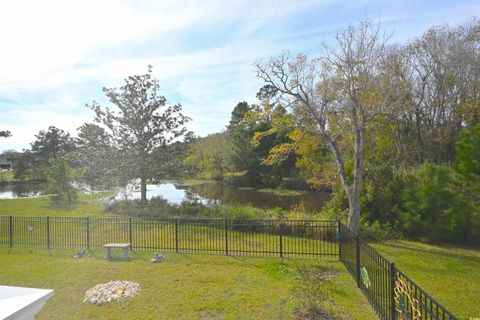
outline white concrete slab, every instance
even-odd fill
[[[49,289],[43,289],[19,287],[4,286],[0,286],[0,319],[13,320],[33,320],[36,313],[38,313],[46,302],[54,293],[54,291]]]

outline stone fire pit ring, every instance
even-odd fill
[[[96,305],[100,305],[105,303],[118,301],[122,301],[135,296],[140,288],[140,284],[130,281],[125,281],[118,280],[105,283],[99,284],[88,290],[87,290],[83,301],[91,303]]]

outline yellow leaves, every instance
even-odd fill
[[[365,89],[366,90],[362,90],[359,96],[359,101],[362,105],[371,107],[375,107],[380,105],[383,100],[383,98],[376,88],[372,86],[370,86]]]
[[[255,132],[253,136],[251,141],[254,146],[259,146],[263,137],[273,134],[277,131],[272,128],[266,131],[256,132]]]
[[[253,123],[259,121],[261,118],[260,110],[256,109],[249,110],[251,111],[246,112],[243,118],[243,123]]]
[[[302,174],[309,184],[316,188],[333,188],[337,182],[337,170],[335,165],[330,158],[330,155],[323,144],[322,139],[318,136],[307,134],[295,128],[289,136],[293,139],[297,139],[301,137],[301,140],[296,140],[295,148],[295,152],[298,156],[296,163],[296,167],[302,170]]]
[[[281,137],[282,143],[277,142],[269,148],[267,156],[262,161],[262,165],[274,165],[280,163],[289,157],[293,153],[297,154],[295,166],[300,169],[307,182],[317,188],[333,188],[337,183],[337,169],[330,155],[319,136],[309,134],[294,126],[293,120],[291,115],[287,113],[285,109],[280,107],[273,108],[268,104],[264,104],[247,113],[244,118],[244,122],[250,124],[257,124],[261,123],[265,126],[258,126],[264,131],[258,131],[253,134],[251,141],[253,145],[260,146],[262,142],[266,137],[275,138]],[[340,133],[348,130],[348,121],[333,112],[328,115],[330,131],[335,135],[336,130]],[[351,147],[350,134],[339,134],[339,136],[346,136],[344,144]],[[330,90],[330,88],[325,88],[325,90]],[[333,90],[331,94],[336,94]]]
[[[270,129],[263,131],[259,131],[255,132],[251,140],[252,144],[256,146],[260,145],[262,139],[267,136],[287,131],[292,130],[293,125],[291,117],[289,114],[287,114],[284,108],[280,107],[273,108],[270,104],[264,103],[262,108],[256,108],[245,115],[244,119],[245,123],[259,123],[261,122],[270,124]]]
[[[459,113],[462,115],[463,119],[462,119],[465,123],[466,127],[470,127],[475,126],[479,121],[480,123],[480,99],[476,99],[468,102],[463,102],[459,104],[458,109]]]
[[[295,128],[290,132],[289,137],[290,139],[294,141],[298,141],[304,134],[302,131],[296,128]]]
[[[262,161],[263,164],[268,165],[273,165],[283,161],[289,154],[292,150],[293,148],[293,144],[291,143],[282,143],[284,144],[277,145],[272,148],[269,152],[268,156]]]
[[[319,161],[310,155],[305,155],[297,160],[296,164],[297,168],[303,169],[302,171],[303,175],[306,179],[307,183],[311,185],[317,189],[333,189],[336,185],[338,183],[337,178],[337,173],[338,171],[334,163],[326,159]]]
[[[296,153],[300,155],[304,155],[316,153],[323,147],[322,141],[319,137],[310,135],[303,132],[295,128],[294,132],[290,136],[295,138],[291,140],[297,141],[301,138],[302,140],[297,143],[296,148]]]

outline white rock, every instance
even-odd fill
[[[99,284],[88,290],[85,295],[84,302],[88,302],[99,305],[107,302],[116,301],[121,301],[127,299],[136,295],[138,290],[140,289],[140,285],[137,283],[129,281],[122,281],[119,280],[115,281],[111,281],[107,283]]]

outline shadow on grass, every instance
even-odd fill
[[[170,253],[170,255],[175,255],[183,257],[189,261],[193,264],[211,264],[211,261],[206,257],[221,257],[225,258],[223,263],[228,264],[232,262],[240,263],[257,268],[261,268],[262,264],[259,260],[257,265],[251,257],[247,257],[227,255],[223,254],[199,253]],[[216,262],[219,263],[219,261]]]
[[[48,209],[58,211],[72,211],[76,210],[77,206],[77,205],[81,202],[77,200],[69,202],[65,201],[56,201],[52,200],[47,206]]]
[[[388,247],[394,249],[399,249],[407,251],[419,252],[419,253],[442,257],[453,259],[456,259],[477,264],[480,264],[480,255],[476,256],[470,255],[466,253],[462,253],[454,251],[455,249],[470,250],[476,250],[471,248],[462,248],[448,247],[432,248],[422,248],[415,246],[408,246],[410,245],[399,243],[386,242],[379,244],[384,247]]]
[[[212,254],[208,253],[202,254],[194,253],[196,254],[176,254],[182,256],[189,260],[193,263],[204,264],[210,264],[211,262],[202,258],[209,257],[223,257],[226,264],[233,262],[239,263],[260,269],[264,269],[266,265],[275,266],[298,264],[299,262],[314,263],[316,260],[308,260],[289,258],[284,258],[264,256],[251,256],[216,254]]]
[[[79,249],[62,249],[54,248],[50,249],[39,247],[35,248],[21,247],[16,247],[12,248],[6,247],[0,247],[0,254],[15,254],[30,255],[28,254],[43,256],[48,256],[64,258],[70,258],[73,260],[79,260],[92,258],[97,259],[109,261],[114,262],[112,263],[130,262],[134,260],[139,259],[146,261],[150,259],[146,257],[145,258],[145,254],[141,255],[131,251],[131,255],[128,259],[124,259],[120,257],[115,257],[115,256],[111,259],[106,259],[104,250],[95,250],[89,251],[86,255],[79,258],[73,258],[79,251]]]
[[[67,257],[73,257],[78,250],[74,249],[50,249],[38,247],[16,247],[12,248],[6,247],[0,247],[0,253],[5,254],[32,254],[44,256]]]

